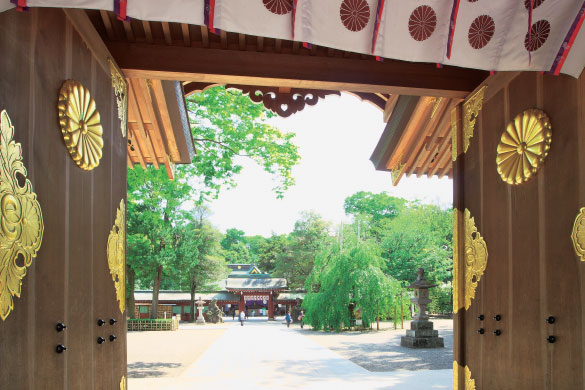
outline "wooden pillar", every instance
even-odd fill
[[[240,293],[240,297],[239,310],[240,312],[245,310],[245,308],[244,293],[242,292]]]
[[[270,320],[274,320],[274,296],[272,292],[271,292],[269,296],[268,309],[268,319]]]

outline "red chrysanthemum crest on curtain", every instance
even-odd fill
[[[340,7],[340,17],[343,24],[347,29],[354,32],[361,31],[368,24],[370,16],[370,8],[366,0],[344,0]]]
[[[292,0],[263,0],[264,6],[271,12],[278,15],[283,15],[289,13],[292,9]]]
[[[429,38],[433,33],[436,27],[437,21],[437,17],[435,11],[430,6],[422,5],[415,9],[410,16],[408,24],[410,34],[416,41],[423,41]]]
[[[546,20],[543,19],[538,21],[531,26],[530,30],[530,34],[526,33],[524,45],[527,50],[531,52],[539,49],[546,41],[550,33],[550,23]]]
[[[495,30],[495,24],[493,18],[488,15],[482,15],[473,20],[469,28],[468,35],[468,40],[470,45],[475,49],[480,49],[486,46],[492,38],[494,34]]]

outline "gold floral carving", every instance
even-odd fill
[[[109,63],[112,82],[112,87],[113,87],[116,99],[118,112],[118,117],[121,122],[121,130],[123,137],[126,137],[127,129],[127,103],[128,101],[127,84],[123,76],[111,58],[107,58]]]
[[[59,121],[65,144],[71,156],[80,168],[87,170],[91,170],[98,166],[102,156],[103,140],[103,131],[100,121],[100,116],[97,110],[95,101],[90,95],[89,90],[84,87],[81,83],[73,80],[66,80],[62,86],[59,95],[58,109],[59,113]]]
[[[451,112],[451,125],[452,147],[452,161],[456,161],[457,157],[459,153],[458,147],[457,116],[457,107],[454,107]]]
[[[542,165],[550,149],[552,134],[550,121],[547,115],[542,110],[536,109],[527,109],[515,117],[507,126],[497,147],[497,155],[496,160],[497,166],[497,170],[503,181],[509,184],[520,184],[530,179],[539,169]]]
[[[22,161],[22,151],[20,143],[14,142],[14,128],[6,111],[2,110],[0,114],[0,317],[4,322],[14,307],[13,296],[20,297],[23,278],[41,246],[44,229],[41,208],[36,195],[33,190],[31,182],[26,178],[27,170]]]
[[[580,211],[575,220],[571,236],[576,254],[580,257],[581,261],[585,261],[585,206],[579,210]]]
[[[476,390],[475,381],[476,380],[472,379],[471,372],[468,366],[463,367],[459,365],[455,360],[453,363],[453,390],[459,390],[459,373],[460,369],[464,369],[464,375],[465,379],[464,388],[466,390]]]
[[[399,159],[397,164],[395,166],[391,171],[391,174],[393,186],[397,185],[406,167],[406,163],[401,163],[402,161],[402,154]]]
[[[475,292],[478,284],[486,268],[488,256],[487,246],[483,238],[478,231],[473,217],[471,217],[469,209],[465,209],[464,215],[465,263],[465,273],[464,277],[465,289],[465,309],[467,310],[471,305],[471,300],[475,298]]]
[[[118,300],[121,313],[124,313],[125,307],[125,238],[126,232],[125,209],[125,204],[123,198],[117,211],[114,225],[111,230],[108,238],[107,247],[107,252],[108,264],[116,292],[117,300]]]
[[[459,248],[458,231],[458,224],[460,211],[456,208],[453,208],[453,244],[452,242],[453,250],[453,281],[452,285],[453,291],[452,290],[453,304],[453,312],[457,313],[460,307],[459,300],[459,290],[460,286],[459,279],[459,265],[458,252]]]
[[[470,144],[470,138],[473,136],[476,120],[482,108],[483,100],[485,91],[487,87],[484,85],[470,98],[463,103],[464,117],[463,140],[463,152],[466,153]]]

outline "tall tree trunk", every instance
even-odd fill
[[[133,319],[136,318],[134,292],[135,294],[135,271],[130,267],[126,265],[127,285],[129,290],[127,297],[127,316]]]
[[[191,316],[189,322],[191,322],[191,323],[195,321],[195,307],[194,303],[196,288],[196,284],[194,280],[194,273],[190,284],[190,308]]]
[[[158,317],[158,299],[162,275],[163,266],[159,265],[157,268],[157,272],[155,278],[154,277],[153,296],[152,307],[151,318],[153,319],[157,319]]]

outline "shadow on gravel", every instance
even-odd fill
[[[439,329],[439,336],[444,338],[445,348],[427,349],[412,349],[400,346],[400,338],[403,334],[390,336],[384,343],[368,343],[360,342],[360,332],[330,333],[331,336],[342,336],[343,340],[336,345],[328,347],[356,364],[371,372],[383,372],[403,370],[410,371],[452,369],[453,363],[453,329]],[[298,330],[303,333],[308,331]],[[328,333],[322,333],[324,337]]]
[[[172,369],[177,368],[182,365],[178,363],[148,362],[136,362],[134,363],[128,364],[128,378],[141,378],[162,377],[168,374],[167,369]]]

